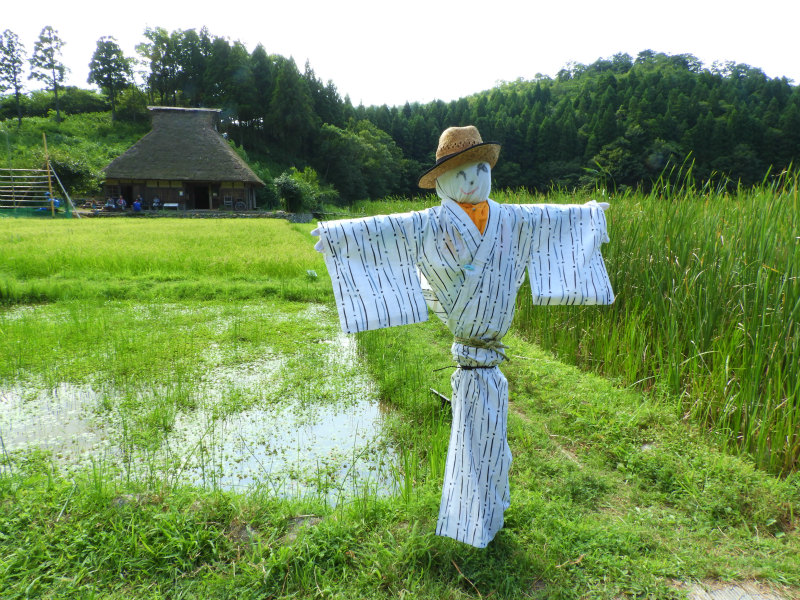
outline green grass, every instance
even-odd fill
[[[288,299],[320,301],[329,297],[331,288],[321,256],[309,245],[311,225],[288,225],[285,221],[268,219],[236,220],[205,220],[189,224],[169,219],[145,220],[124,219],[45,222],[34,220],[0,221],[0,242],[4,251],[0,267],[0,303],[12,304],[81,299],[96,301],[107,299],[126,299],[151,301],[225,299],[232,301],[275,295]],[[315,270],[320,276],[310,277],[307,270]]]
[[[585,366],[598,366],[588,348],[592,324],[575,334],[572,314],[551,322],[520,309],[507,341],[513,361],[502,366],[509,380],[512,503],[504,528],[488,549],[479,550],[433,535],[449,428],[449,410],[428,388],[449,396],[449,357],[450,336],[438,321],[357,335],[361,370],[368,372],[387,408],[384,434],[395,449],[396,495],[383,498],[370,487],[334,505],[323,495],[287,499],[268,484],[240,493],[183,484],[171,474],[148,469],[119,478],[120,464],[99,460],[75,471],[63,471],[46,452],[0,452],[0,589],[4,598],[398,598],[679,598],[674,581],[759,579],[780,587],[786,597],[800,598],[800,478],[793,472],[777,478],[748,456],[728,453],[726,431],[698,427],[683,398],[653,383],[648,394],[621,387],[622,373],[610,381],[565,364],[534,344],[544,329],[558,326],[580,341],[578,355]],[[335,334],[329,281],[306,226],[277,221],[200,221],[159,219],[142,221],[0,222],[0,278],[4,307],[0,309],[0,384],[50,388],[63,381],[104,391],[95,410],[129,415],[123,446],[145,453],[167,439],[180,417],[201,410],[206,400],[197,382],[209,370],[242,366],[260,356],[281,358],[280,385],[265,390],[231,389],[218,403],[224,417],[255,406],[255,394],[276,402],[295,394],[312,407],[329,401],[327,387],[308,383],[328,365],[314,357],[315,343]],[[617,232],[660,204],[632,211],[641,198],[625,196],[613,202],[612,239],[629,252],[635,245]],[[633,323],[647,324],[633,309],[616,261],[627,254],[605,246],[621,304],[583,311],[612,317],[621,306]],[[699,216],[697,204],[678,202],[672,210]],[[321,302],[327,318],[306,312],[311,302]],[[658,212],[647,227],[659,225]]]

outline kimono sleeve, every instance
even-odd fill
[[[534,305],[612,304],[614,300],[614,295],[601,252],[601,245],[609,241],[604,211],[594,201],[583,205],[531,205],[522,207],[528,209],[532,230],[532,239],[529,263],[529,277]]]
[[[404,215],[391,215],[318,223],[327,268],[331,278],[341,326],[346,333],[403,325],[427,320],[428,314],[415,263],[415,228],[422,226],[415,212]]]

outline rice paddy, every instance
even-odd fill
[[[800,588],[800,479],[797,474],[797,182],[787,178],[779,185],[731,195],[711,190],[619,195],[608,214],[612,242],[603,249],[618,299],[613,307],[532,309],[522,293],[509,343],[513,361],[504,367],[511,389],[512,504],[505,528],[484,552],[433,535],[449,431],[449,408],[431,389],[449,396],[449,335],[438,321],[345,337],[340,333],[324,265],[306,226],[275,220],[112,220],[0,222],[0,582],[4,597],[211,598],[325,597],[678,598],[676,581],[755,578],[770,581],[791,598]],[[508,202],[582,202],[588,198],[567,194],[539,197],[509,193],[496,196]],[[368,207],[369,212],[404,211],[431,205],[430,199],[414,202],[388,200]],[[580,372],[560,361],[574,362],[607,378]]]
[[[187,484],[231,490],[266,485],[279,495],[318,494],[335,501],[368,485],[388,492],[391,483],[387,444],[379,439],[382,418],[375,388],[359,367],[353,341],[337,331],[332,311],[324,305],[273,301],[243,304],[236,309],[217,303],[146,305],[111,301],[95,307],[72,303],[31,307],[7,312],[0,319],[8,341],[32,340],[33,330],[39,329],[47,346],[70,340],[60,351],[18,357],[12,385],[0,388],[0,428],[6,453],[36,447],[48,451],[68,471],[100,463],[108,473],[130,480]],[[291,330],[294,349],[286,347],[286,329]]]

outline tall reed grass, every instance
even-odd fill
[[[663,183],[648,194],[626,192],[611,198],[612,207],[607,213],[611,241],[602,249],[617,297],[613,307],[532,307],[527,289],[519,296],[517,326],[545,346],[590,368],[619,377],[624,384],[680,397],[684,416],[724,433],[729,446],[750,453],[761,466],[782,474],[796,468],[800,457],[800,215],[797,173],[783,173],[771,182],[729,193],[718,187]]]

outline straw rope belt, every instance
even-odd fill
[[[466,346],[485,349],[494,351],[507,361],[511,361],[502,350],[509,348],[498,340],[484,340],[477,338],[470,338],[454,337],[454,342]],[[479,368],[491,368],[489,367],[468,367],[460,366],[460,368],[468,369]]]

